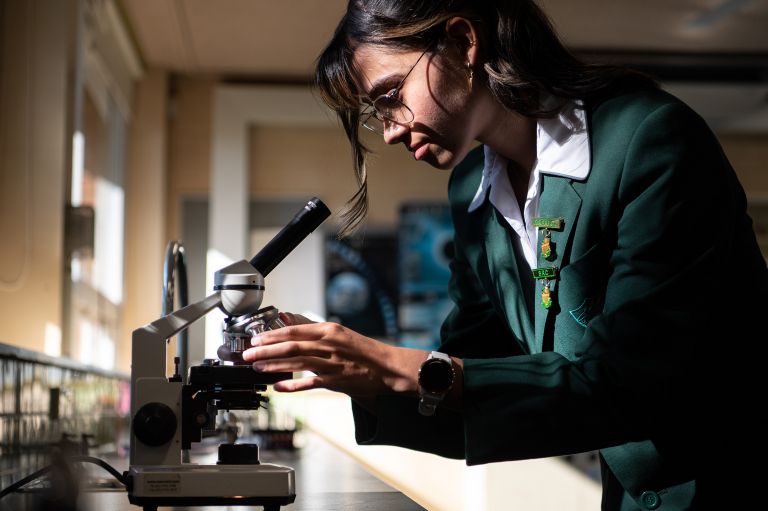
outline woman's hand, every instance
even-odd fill
[[[360,334],[335,323],[314,323],[299,315],[281,313],[281,318],[288,326],[262,333],[252,338],[253,347],[243,352],[243,360],[253,363],[254,370],[269,372],[289,372],[312,371],[314,375],[279,382],[273,385],[274,390],[286,392],[322,388],[345,393],[353,397],[364,399],[387,393],[406,393],[416,395],[418,388],[417,378],[420,365],[427,358],[427,353],[416,349],[393,347]]]

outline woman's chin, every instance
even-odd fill
[[[440,149],[429,153],[420,160],[437,169],[444,170],[452,170],[460,161],[455,154],[449,151]]]

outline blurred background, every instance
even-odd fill
[[[126,414],[123,382],[130,370],[130,332],[161,314],[164,258],[169,241],[176,240],[184,247],[191,302],[212,292],[212,272],[231,261],[252,257],[312,195],[322,198],[335,214],[268,277],[264,304],[342,323],[387,342],[427,349],[436,345],[439,325],[449,306],[445,292],[451,248],[451,228],[445,203],[448,173],[414,162],[408,153],[372,137],[366,142],[376,152],[369,167],[370,213],[363,230],[351,240],[337,240],[338,214],[356,189],[344,133],[310,88],[315,60],[344,12],[345,0],[0,0],[0,342],[3,350],[0,446],[20,443],[18,419],[30,417],[30,433],[49,426],[51,388],[66,388],[76,379],[111,422]],[[586,60],[617,63],[646,71],[699,112],[717,134],[746,191],[760,244],[768,255],[768,2],[757,0],[541,0],[566,44]],[[189,331],[190,363],[215,355],[222,317],[211,314]],[[85,432],[90,426],[75,419],[85,412],[72,405],[72,432]],[[594,456],[571,460],[594,478]],[[482,485],[491,496],[494,475],[483,475]],[[585,500],[596,495],[588,481]],[[59,377],[45,372],[57,366]]]

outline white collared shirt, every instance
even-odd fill
[[[517,235],[525,258],[531,269],[537,267],[537,228],[533,226],[533,219],[538,215],[540,195],[540,173],[582,180],[588,176],[591,165],[590,145],[585,110],[580,108],[581,102],[570,101],[565,104],[556,117],[538,120],[536,133],[537,141],[537,158],[530,176],[525,204],[521,211],[507,173],[507,160],[488,146],[484,146],[484,167],[480,185],[467,211],[472,212],[481,206],[487,198],[494,207],[501,213]]]

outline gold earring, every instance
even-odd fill
[[[473,75],[473,70],[470,62],[468,61],[467,60],[466,64],[469,75],[469,84],[470,88],[472,87]]]

